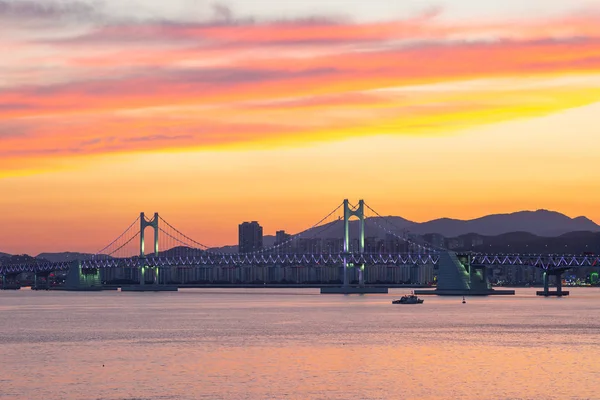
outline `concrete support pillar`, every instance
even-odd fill
[[[359,218],[360,229],[359,234],[359,250],[361,255],[365,254],[364,253],[365,241],[365,232],[364,209],[364,200],[359,200],[359,205],[355,215]],[[364,288],[364,269],[365,267],[363,263],[359,267],[359,286]]]
[[[348,270],[347,254],[349,251],[349,220],[350,216],[349,203],[346,198],[343,203],[344,205],[344,238],[343,249],[344,253],[343,262],[343,286],[346,287],[348,286],[348,273],[347,268]]]
[[[141,212],[140,215],[140,258],[144,259],[145,255],[145,230],[147,222],[145,216],[144,212]]]
[[[555,275],[557,291],[557,295],[560,296],[562,296],[562,274],[561,272],[557,272]]]
[[[562,275],[568,268],[563,269],[547,270],[543,273],[544,291],[538,291],[535,293],[539,296],[544,296],[546,297],[551,296],[555,296],[560,297],[569,295],[569,290],[564,291],[562,287]],[[550,275],[555,276],[556,282],[556,291],[550,291],[549,286]]]
[[[350,209],[349,203],[346,198],[343,203],[344,211],[344,238],[343,281],[344,288],[349,285],[348,278],[348,261],[347,259],[350,245],[349,232],[349,220],[352,216],[356,216],[359,220],[359,251],[362,255],[364,251],[365,234],[364,227],[364,201],[360,200],[357,209],[355,210]],[[359,285],[364,286],[364,265],[359,265]]]
[[[145,237],[144,232],[146,227],[152,227],[154,230],[154,256],[158,258],[159,244],[159,229],[158,225],[159,217],[158,213],[154,213],[154,217],[150,220],[147,220],[143,211],[140,215],[140,259],[143,264],[140,268],[140,285],[145,285],[145,267],[147,266],[145,263]],[[151,268],[153,278],[153,282],[157,284],[158,282],[158,267],[156,267],[156,271],[154,271],[154,268],[148,267]]]

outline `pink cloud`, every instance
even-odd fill
[[[194,146],[212,146],[314,133],[314,126],[341,128],[346,124],[369,125],[369,112],[373,121],[396,112],[390,99],[371,91],[398,86],[496,77],[594,72],[600,70],[600,27],[595,14],[569,15],[559,19],[523,21],[468,22],[454,23],[437,18],[437,11],[401,21],[362,23],[328,19],[256,22],[234,20],[229,10],[218,10],[221,20],[201,23],[162,22],[111,23],[94,27],[83,35],[67,35],[59,40],[11,40],[12,58],[4,89],[0,87],[0,140],[2,157],[32,157],[38,155],[81,154]],[[9,15],[48,17],[56,13],[93,13],[85,8],[36,8],[10,9],[0,0],[0,10]],[[163,120],[154,115],[150,108],[172,108],[175,115]],[[186,115],[184,107],[213,107],[206,114]],[[331,117],[333,110],[358,115],[356,119]],[[425,114],[440,111],[411,105],[412,112]],[[460,112],[462,104],[447,104],[443,112]],[[300,113],[315,109],[315,117],[309,121]],[[44,73],[32,71],[30,65],[44,65]],[[300,118],[291,122],[280,119],[283,114]],[[48,80],[47,70],[62,78]],[[122,117],[133,111],[137,112],[136,117]]]

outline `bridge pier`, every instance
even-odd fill
[[[363,287],[365,286],[364,277],[364,265],[361,265],[359,269],[358,268],[359,278],[359,287]]]
[[[149,292],[172,291],[178,291],[178,286],[172,286],[168,285],[160,284],[159,275],[159,266],[147,266],[145,259],[140,261],[143,264],[139,267],[140,275],[139,284],[131,286],[122,286],[121,289],[122,292]],[[149,269],[152,283],[150,284],[146,284],[145,273],[147,268]]]
[[[51,272],[47,271],[42,273],[35,272],[34,275],[34,282],[32,287],[30,288],[33,290],[50,290],[49,279],[48,275]],[[40,281],[41,276],[45,277],[46,278],[45,285],[42,285],[41,280]]]
[[[360,199],[356,209],[352,209],[349,204],[348,199],[345,199],[343,204],[344,208],[344,239],[343,244],[344,248],[343,261],[343,285],[340,287],[321,287],[321,294],[356,294],[379,293],[388,293],[388,287],[366,287],[364,280],[364,264],[358,265],[348,263],[348,258],[350,250],[349,220],[352,216],[356,216],[359,220],[359,251],[362,256],[364,252],[365,234],[364,201]],[[348,270],[351,267],[358,268],[359,279],[359,283],[358,287],[349,285]]]
[[[19,284],[15,282],[17,274],[12,273],[7,275],[8,274],[4,273],[0,276],[2,277],[1,285],[0,289],[5,290],[17,290],[21,288],[20,284]]]
[[[140,275],[139,285],[126,287],[122,287],[121,291],[141,292],[154,291],[178,291],[178,286],[159,285],[159,266],[157,265],[151,266],[146,264],[145,247],[145,240],[144,231],[146,227],[151,227],[154,231],[154,257],[158,257],[159,247],[158,241],[159,239],[159,225],[158,227],[159,216],[156,212],[151,220],[147,220],[143,212],[140,215],[140,263],[141,263],[139,267]],[[146,268],[149,268],[151,272],[152,284],[146,286],[145,277]]]
[[[100,277],[100,272],[98,268],[83,268],[79,261],[73,261],[69,267],[64,287],[62,288],[55,288],[57,289],[69,291],[98,291],[103,290],[102,283]]]
[[[145,265],[138,267],[140,275],[139,280],[139,285],[143,286],[146,285],[146,271],[149,270],[150,272],[150,276],[152,284],[153,285],[157,285],[160,283],[159,274],[159,267],[157,266],[152,267],[150,266]]]
[[[540,296],[548,297],[553,296],[560,297],[569,295],[569,291],[562,290],[562,274],[569,268],[563,268],[559,269],[553,270],[548,270],[543,274],[544,291],[537,291],[535,295]],[[551,275],[555,275],[556,285],[556,290],[554,291],[550,290],[549,279]]]
[[[343,262],[343,287],[347,287],[349,286],[348,277],[348,265],[346,255],[344,255]]]
[[[34,278],[33,285],[31,289],[34,290],[42,290],[41,285],[38,274],[36,271],[34,274]]]
[[[439,253],[438,266],[438,281],[436,290],[415,290],[413,294],[420,295],[443,295],[460,296],[475,295],[479,296],[496,295],[515,295],[515,290],[499,289],[493,289],[487,279],[487,275],[484,265],[471,265],[472,260],[470,255],[458,255],[454,252],[448,251]]]

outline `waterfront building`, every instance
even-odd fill
[[[263,229],[256,220],[251,222],[244,222],[239,225],[239,234],[238,251],[241,253],[247,253],[257,251],[263,248]]]
[[[329,254],[337,254],[342,252],[343,250],[343,238],[328,238],[323,240],[323,252]]]
[[[433,233],[430,237],[430,241],[431,245],[435,248],[445,248],[445,237],[442,235],[437,233]]]
[[[288,241],[291,237],[291,235],[286,233],[285,230],[280,230],[276,232],[275,242],[274,245],[280,245]]]

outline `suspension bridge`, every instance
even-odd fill
[[[381,270],[397,267],[409,267],[412,273],[437,270],[437,294],[506,294],[492,289],[487,278],[485,267],[503,265],[529,266],[540,270],[544,277],[544,295],[553,294],[549,289],[550,276],[556,276],[557,295],[565,294],[560,286],[562,273],[572,268],[600,266],[600,256],[557,254],[495,254],[473,253],[458,254],[442,247],[432,245],[396,226],[390,217],[384,217],[361,199],[355,206],[345,200],[312,226],[283,240],[251,252],[228,252],[215,249],[191,238],[157,213],[149,219],[143,212],[117,237],[89,258],[67,262],[48,262],[36,259],[22,263],[0,264],[0,273],[3,288],[20,273],[34,273],[36,282],[38,277],[47,278],[50,273],[68,271],[66,288],[85,290],[102,289],[101,275],[108,276],[119,270],[130,279],[139,282],[136,290],[176,290],[178,286],[173,287],[173,275],[200,275],[203,281],[212,282],[221,279],[224,270],[229,277],[271,281],[281,279],[281,272],[289,268],[304,268],[318,281],[340,282],[339,288],[323,292],[350,293],[382,292],[380,288],[368,288],[365,278],[372,282]],[[149,252],[146,248],[146,229],[152,229],[152,245]],[[359,222],[352,230],[350,221],[354,216]],[[382,235],[386,240],[374,240]],[[433,292],[419,292],[426,295]]]

